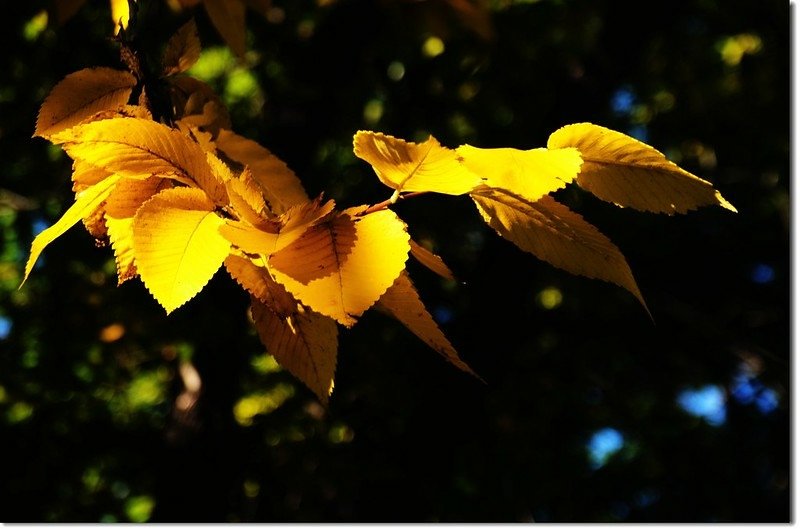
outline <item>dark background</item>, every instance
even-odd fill
[[[194,11],[206,52],[194,71],[216,87],[230,106],[235,130],[271,148],[297,172],[311,195],[324,191],[342,207],[384,200],[389,194],[365,163],[352,156],[352,135],[359,129],[378,130],[414,141],[433,133],[444,145],[543,147],[550,132],[567,123],[589,121],[640,137],[719,189],[740,213],[709,207],[676,218],[620,209],[571,186],[556,195],[611,238],[627,256],[656,324],[625,290],[556,270],[493,234],[465,197],[426,196],[396,206],[415,238],[431,241],[462,282],[448,283],[412,263],[409,267],[424,300],[464,359],[487,381],[485,385],[449,365],[397,323],[370,311],[352,331],[341,330],[335,392],[326,411],[298,381],[268,362],[246,316],[247,295],[221,272],[198,297],[168,317],[137,280],[117,288],[111,249],[98,248],[79,225],[48,248],[30,281],[17,290],[33,233],[55,221],[71,202],[69,159],[42,139],[31,139],[39,104],[64,75],[88,66],[118,66],[107,2],[92,0],[64,25],[41,27],[43,2],[23,2],[0,16],[0,189],[0,447],[0,519],[7,521],[565,521],[789,521],[789,426],[789,5],[778,1],[491,1],[486,12],[468,17],[458,1],[274,2],[269,19],[248,11],[248,67],[236,67],[202,9]],[[192,13],[175,14],[160,1],[151,0],[145,33],[150,42],[161,43]],[[174,404],[192,367],[203,382],[198,402],[186,412]],[[441,41],[445,50],[432,58],[423,52]]]

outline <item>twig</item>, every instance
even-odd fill
[[[361,216],[376,212],[387,208],[398,201],[404,200],[429,193],[428,191],[422,191],[418,192],[413,192],[401,195],[396,192],[388,199],[373,205],[359,214]]]

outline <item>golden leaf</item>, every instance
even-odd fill
[[[243,57],[246,51],[245,42],[246,29],[245,24],[245,5],[239,0],[204,0],[204,5],[207,13],[212,23],[222,37],[233,52],[239,57]]]
[[[136,276],[138,272],[135,265],[135,255],[133,245],[133,217],[117,218],[106,216],[105,219],[109,239],[114,252],[117,275],[119,285]]]
[[[144,284],[158,302],[170,313],[200,292],[222,264],[230,249],[230,243],[217,232],[224,221],[214,211],[215,205],[201,189],[181,187],[164,190],[141,206],[134,217],[133,238],[136,266]]]
[[[405,266],[409,249],[409,237],[404,223],[389,209],[358,217],[355,213],[362,208],[351,208],[310,228],[293,243],[271,257],[269,265],[275,279],[285,287],[295,298],[315,311],[332,318],[348,327],[356,323],[356,318],[365,312],[389,288]]]
[[[171,76],[166,79],[169,89],[171,102],[176,111],[176,117],[190,125],[207,129],[216,135],[221,128],[227,129],[231,127],[230,117],[223,102],[209,85],[195,78],[188,76]]]
[[[101,205],[110,194],[120,178],[118,175],[113,175],[79,193],[74,204],[67,210],[57,222],[37,235],[32,243],[29,257],[25,269],[23,284],[29,275],[36,261],[44,248],[79,221],[87,217]]]
[[[416,289],[405,271],[403,271],[388,290],[384,293],[376,304],[376,308],[388,313],[404,325],[414,334],[455,366],[464,371],[477,376],[468,365],[460,359],[457,352],[439,328],[420,299]]]
[[[524,250],[557,267],[572,273],[611,282],[628,290],[647,308],[626,260],[618,248],[605,236],[580,216],[546,194],[538,202],[530,202],[496,191],[485,194],[473,194],[472,198],[484,220],[500,235]]]
[[[253,226],[262,227],[266,226],[267,220],[270,215],[268,208],[258,185],[253,179],[249,167],[245,167],[245,170],[237,177],[226,182],[226,186],[231,205],[240,218]]]
[[[53,88],[43,103],[39,112],[34,136],[49,137],[76,125],[104,110],[114,110],[126,105],[137,79],[130,73],[103,67],[83,69],[68,75]]]
[[[211,170],[206,153],[200,146],[176,130],[162,124],[143,119],[125,117],[103,120],[77,126],[53,136],[50,141],[63,144],[63,148],[72,158],[84,161],[113,173],[129,178],[147,178],[154,175],[172,178],[190,185],[198,185],[218,204],[227,204],[227,196],[224,186]]]
[[[114,35],[118,34],[120,28],[127,29],[130,17],[128,0],[110,0],[111,14],[112,22],[114,25]]]
[[[260,338],[268,353],[272,355],[278,363],[299,379],[314,392],[322,402],[326,402],[333,389],[338,345],[336,323],[331,319],[298,306],[297,311],[293,314],[286,316],[275,313],[271,308],[253,297],[251,307],[253,320]]]
[[[735,208],[708,182],[682,169],[652,147],[626,135],[606,128],[588,123],[581,123],[566,126],[554,132],[548,140],[548,148],[576,147],[584,161],[577,179],[579,185],[601,199],[623,207],[630,207],[644,211],[672,214],[685,212],[707,205],[718,205],[735,212]]]
[[[456,151],[462,159],[462,163],[471,171],[483,178],[489,187],[507,190],[529,201],[535,201],[545,195],[562,188],[574,180],[580,169],[582,161],[578,149],[570,148],[549,150],[544,148],[521,150],[510,148],[482,149],[463,144]]]
[[[166,76],[184,72],[188,70],[199,58],[201,51],[201,46],[195,21],[192,19],[182,26],[169,40],[165,49],[162,61],[162,75]]]
[[[172,186],[171,180],[156,177],[152,177],[144,180],[132,179],[122,179],[117,185],[106,201],[104,208],[106,225],[110,242],[114,252],[119,285],[137,275],[133,242],[133,218],[140,207],[159,192]]]
[[[224,263],[227,270],[233,279],[253,296],[270,307],[272,311],[281,316],[289,316],[297,311],[297,302],[280,284],[276,283],[269,273],[263,260],[258,258],[258,265],[252,260],[232,253],[226,258]]]
[[[277,214],[283,213],[291,206],[308,202],[309,199],[299,180],[292,170],[288,168],[286,164],[268,150],[256,142],[238,135],[228,130],[220,130],[217,140],[217,147],[229,158],[250,168],[253,178],[260,186],[264,196],[273,212]]]
[[[454,276],[442,259],[442,258],[419,244],[412,239],[410,239],[410,254],[419,262],[433,272],[445,279],[454,280]]]
[[[453,195],[458,195],[470,192],[482,183],[480,178],[462,165],[455,151],[443,147],[432,135],[425,143],[412,143],[380,133],[359,130],[354,137],[354,152],[356,156],[370,163],[381,182],[397,191],[429,191]]]

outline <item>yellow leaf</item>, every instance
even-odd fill
[[[322,402],[327,402],[333,388],[338,344],[336,323],[331,319],[299,307],[296,313],[286,316],[274,313],[270,308],[254,298],[251,307],[254,323],[263,344],[276,361],[310,388]]]
[[[79,221],[88,216],[100,206],[107,198],[120,178],[118,175],[113,175],[101,181],[97,184],[79,193],[74,204],[67,210],[57,222],[37,235],[32,243],[29,258],[26,264],[23,284],[29,275],[36,261],[44,248]]]
[[[220,130],[217,140],[217,147],[226,155],[233,160],[249,167],[252,173],[253,179],[260,185],[264,196],[273,212],[277,214],[283,213],[291,206],[308,202],[309,199],[298,178],[281,160],[256,142],[238,135],[228,130]]]
[[[74,127],[53,136],[50,141],[63,144],[63,148],[72,158],[84,161],[113,173],[129,178],[147,178],[154,175],[172,178],[190,185],[198,185],[218,204],[228,204],[224,185],[211,171],[205,151],[197,144],[176,130],[162,124],[143,119],[125,117],[92,122]]]
[[[187,71],[199,58],[201,50],[201,46],[195,21],[192,19],[182,26],[168,41],[162,60],[163,76],[173,75]]]
[[[245,169],[237,178],[233,178],[225,183],[226,185],[231,205],[239,218],[254,226],[261,227],[265,227],[270,214],[262,194],[258,185],[253,179],[249,167],[245,167]]]
[[[403,271],[388,290],[381,297],[375,307],[388,313],[399,321],[418,337],[455,366],[464,371],[477,376],[468,365],[460,359],[457,352],[439,328],[423,304],[413,284],[405,271]]]
[[[626,260],[618,248],[605,236],[580,216],[546,194],[538,202],[530,202],[499,192],[492,192],[484,195],[473,194],[472,198],[484,220],[500,235],[524,250],[557,267],[572,273],[611,282],[628,290],[647,308]]]
[[[462,163],[471,171],[483,178],[489,187],[504,189],[530,201],[536,201],[542,196],[562,188],[574,180],[580,169],[582,161],[578,149],[570,148],[549,150],[544,148],[521,150],[510,148],[482,149],[463,144],[456,151],[462,159]]]
[[[114,35],[118,34],[120,27],[123,29],[127,29],[129,21],[129,7],[128,0],[110,0],[111,12],[112,21],[114,25]]]
[[[136,78],[128,72],[101,67],[84,69],[68,75],[54,87],[43,103],[39,112],[34,136],[48,137],[74,126],[102,111],[118,109],[126,104],[136,83]]]
[[[246,51],[245,42],[246,29],[245,24],[245,5],[239,0],[204,0],[204,5],[211,21],[214,26],[230,48],[238,57],[243,57]]]
[[[215,206],[201,189],[181,187],[164,190],[140,207],[134,218],[133,237],[136,266],[145,285],[157,301],[170,313],[200,292],[221,265],[230,250],[230,243],[217,232],[224,221],[214,212]]]
[[[442,277],[449,280],[454,280],[453,274],[444,262],[441,257],[435,254],[417,243],[412,239],[410,239],[410,253],[415,259],[430,270]]]
[[[297,312],[297,301],[280,285],[273,280],[269,273],[263,260],[258,257],[258,264],[247,258],[232,254],[227,257],[224,263],[227,270],[233,279],[253,296],[270,307],[272,311],[281,316],[288,316]]]
[[[106,216],[106,225],[110,242],[114,252],[118,281],[118,286],[137,275],[137,270],[135,264],[135,255],[133,245],[133,217],[117,218]]]
[[[453,195],[458,195],[470,192],[482,183],[480,177],[469,171],[461,164],[455,151],[443,147],[432,135],[425,143],[412,143],[380,133],[359,130],[354,137],[354,151],[355,155],[371,164],[381,182],[397,191],[429,191]]]
[[[270,255],[275,247],[279,236],[278,232],[270,232],[242,221],[227,220],[224,224],[220,226],[220,234],[236,247],[249,254],[253,254]]]
[[[166,79],[169,88],[172,105],[176,110],[176,118],[198,127],[204,127],[217,135],[220,128],[229,129],[231,125],[230,118],[224,104],[214,91],[208,84],[189,76],[171,76]]]
[[[315,311],[332,318],[348,327],[356,324],[356,318],[369,308],[389,288],[405,266],[409,249],[409,237],[404,223],[389,209],[358,217],[355,213],[359,208],[351,208],[310,228],[296,241],[271,257],[269,264],[275,280],[282,284],[295,298]]]
[[[735,212],[735,208],[708,182],[680,168],[654,148],[624,134],[599,126],[588,123],[580,123],[563,127],[552,134],[548,140],[548,148],[576,147],[585,161],[577,178],[577,184],[602,199],[623,207],[630,207],[644,211],[670,214],[686,212],[702,206],[718,204],[725,208]]]
[[[140,207],[147,201],[161,191],[172,186],[171,180],[156,177],[152,177],[144,180],[132,179],[122,179],[117,185],[106,201],[104,208],[105,220],[109,239],[114,252],[119,285],[137,275],[133,242],[133,218]]]
[[[82,191],[87,188],[92,186],[111,175],[109,172],[80,160],[73,161],[73,171],[72,178],[73,184],[72,191],[77,192]]]

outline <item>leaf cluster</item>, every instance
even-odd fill
[[[425,193],[470,196],[483,220],[498,234],[534,256],[569,272],[614,283],[631,292],[644,306],[644,300],[622,252],[595,227],[551,196],[572,182],[605,201],[642,211],[675,214],[714,204],[736,211],[709,183],[676,166],[655,149],[621,133],[588,123],[568,125],[551,134],[546,147],[523,150],[510,148],[444,147],[434,137],[417,144],[378,132],[358,131],[353,140],[354,154],[371,165],[380,182],[393,190],[389,200],[337,210],[335,201],[309,197],[296,174],[267,148],[234,132],[224,105],[209,86],[184,74],[201,54],[195,23],[189,22],[170,39],[162,59],[161,78],[170,106],[169,116],[155,119],[140,81],[131,72],[107,68],[88,68],[69,75],[53,88],[41,107],[34,134],[60,146],[73,160],[74,203],[55,224],[35,237],[25,271],[26,279],[44,248],[80,220],[94,238],[113,247],[119,283],[138,277],[168,314],[196,296],[221,267],[251,295],[251,318],[267,351],[325,402],[333,389],[336,365],[338,324],[350,328],[371,307],[391,315],[455,366],[472,374],[425,307],[405,268],[409,255],[443,278],[454,278],[442,258],[411,239],[405,222],[392,210],[392,204]]]

